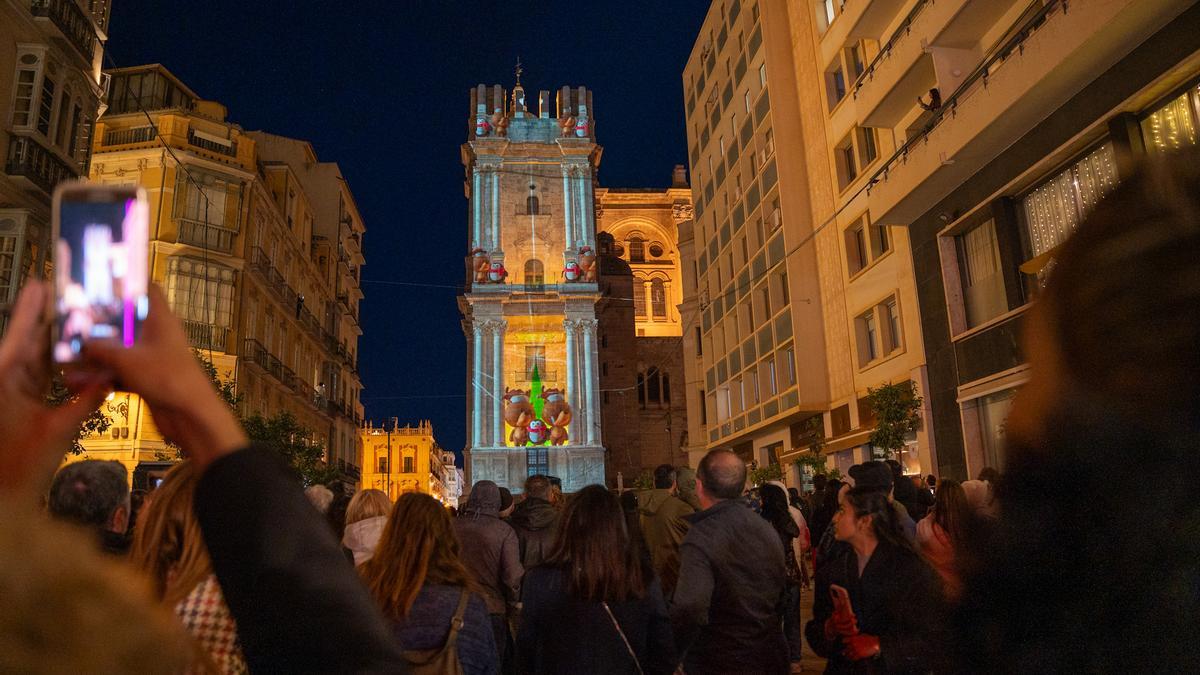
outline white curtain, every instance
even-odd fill
[[[1148,116],[1142,123],[1142,130],[1148,146],[1153,151],[1168,151],[1193,146],[1197,141],[1197,132],[1192,107],[1192,93],[1188,92],[1173,100],[1157,111]]]
[[[1033,190],[1023,199],[1023,208],[1031,246],[1031,258],[1040,255],[1064,242],[1099,199],[1116,185],[1118,180],[1113,145],[1106,143],[1070,167]]]

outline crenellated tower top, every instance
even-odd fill
[[[592,102],[592,92],[585,87],[562,87],[557,93],[555,109],[551,111],[550,90],[539,91],[536,112],[531,111],[524,87],[520,82],[519,75],[510,97],[501,85],[477,85],[470,93],[471,114],[469,121],[471,140],[502,138],[515,142],[556,143],[559,139],[594,142],[595,117]]]

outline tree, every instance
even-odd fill
[[[749,478],[752,485],[759,486],[763,485],[770,481],[783,481],[783,469],[781,465],[777,464],[769,464],[761,468],[756,465],[749,470]]]
[[[101,410],[97,409],[91,412],[83,421],[78,432],[72,442],[69,452],[75,455],[82,454],[84,449],[80,442],[82,438],[92,435],[98,435],[106,433],[113,423]],[[75,397],[69,390],[61,378],[55,377],[51,383],[51,391],[46,397],[47,404],[54,407],[60,406],[72,401]]]
[[[868,403],[876,418],[876,427],[869,437],[869,442],[872,446],[882,449],[889,458],[904,447],[906,437],[917,430],[921,422],[920,411],[923,400],[918,394],[915,383],[910,380],[899,384],[888,383],[876,388],[868,388]]]
[[[324,462],[325,450],[323,445],[313,439],[312,431],[300,424],[289,412],[283,411],[269,418],[254,415],[242,422],[248,437],[259,446],[268,448],[279,454],[297,473],[305,485],[324,484],[335,480],[341,475],[336,467],[329,466]]]
[[[234,412],[235,416],[239,416],[239,406],[243,396],[236,391],[236,386],[230,371],[226,372],[223,380],[219,375],[216,367],[208,356],[199,350],[193,348],[193,353],[209,378],[221,399]]]

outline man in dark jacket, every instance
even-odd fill
[[[661,582],[665,593],[669,597],[673,591],[679,575],[679,548],[687,532],[688,524],[684,517],[695,512],[693,508],[675,496],[677,485],[675,468],[668,463],[657,467],[654,472],[655,489],[645,492],[639,496],[641,523],[644,538],[650,554],[653,567]]]
[[[490,615],[501,662],[507,658],[509,639],[507,624],[509,604],[518,602],[520,582],[525,571],[520,561],[518,538],[512,527],[499,518],[501,497],[498,485],[490,480],[480,480],[473,485],[465,511],[453,522],[460,544],[463,563],[479,585]]]
[[[525,483],[525,499],[514,511],[509,522],[518,535],[521,563],[526,570],[539,564],[549,555],[557,530],[560,513],[549,501],[551,486],[549,479],[543,475],[529,476]]]
[[[687,673],[788,673],[787,647],[782,630],[781,602],[786,581],[784,553],[772,525],[752,511],[740,497],[747,477],[745,463],[729,450],[713,450],[704,457],[697,471],[697,495],[704,510],[687,517],[691,526],[681,545],[681,568],[670,611],[677,642],[684,653],[684,663]]]

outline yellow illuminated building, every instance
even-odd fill
[[[357,362],[359,274],[364,226],[336,164],[317,161],[309,143],[255,132],[252,136],[227,119],[224,105],[202,99],[159,64],[111,70],[110,106],[95,128],[90,176],[97,183],[143,186],[150,201],[150,278],[162,287],[192,346],[213,362],[221,379],[235,381],[243,416],[291,413],[327,450],[326,461],[342,470],[342,480],[352,486],[358,479],[357,429],[363,419]],[[101,408],[113,424],[105,434],[82,440],[88,458],[121,460],[134,475],[138,465],[174,457],[138,396],[118,391]]]
[[[453,454],[440,448],[434,438],[431,421],[424,420],[413,426],[401,427],[394,418],[387,426],[375,427],[371,424],[359,430],[361,442],[362,489],[381,489],[394,501],[404,493],[415,492],[429,494],[446,503],[456,505],[458,495],[456,489],[457,481],[453,461]]]

